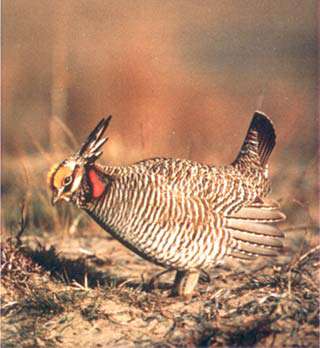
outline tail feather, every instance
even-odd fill
[[[232,218],[238,222],[243,220],[244,224],[248,221],[252,223],[252,222],[269,223],[273,223],[282,221],[285,219],[285,215],[279,210],[277,209],[263,208],[255,206],[247,206],[249,207],[244,207],[239,211],[231,213],[229,216],[232,220]]]
[[[277,256],[279,251],[279,247],[276,248],[274,247],[262,245],[258,245],[254,243],[249,242],[237,241],[237,249],[254,256]]]
[[[262,167],[266,166],[267,162],[272,151],[275,145],[276,136],[274,128],[272,122],[269,117],[262,113],[257,111],[253,117],[247,133],[246,137],[239,153],[236,159],[233,163],[233,165],[242,164],[254,164]]]
[[[277,204],[265,203],[261,202],[260,204],[256,203],[253,205],[241,208],[238,212],[233,212],[226,217],[225,227],[231,238],[229,256],[240,259],[251,259],[260,256],[276,256],[283,247],[283,240],[284,236],[280,229],[275,224],[282,221],[285,219],[285,215],[279,210],[279,206]]]
[[[238,249],[234,249],[230,251],[230,252],[224,261],[229,261],[230,256],[232,258],[238,259],[244,261],[251,261],[255,259],[255,256],[252,254],[247,253],[239,250]]]

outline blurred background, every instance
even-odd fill
[[[52,229],[63,214],[63,226],[71,224],[73,213],[61,214],[49,206],[46,179],[47,171],[56,160],[75,150],[101,117],[112,114],[113,118],[108,134],[110,138],[102,157],[105,163],[120,165],[155,156],[180,157],[220,165],[232,161],[239,150],[254,110],[260,109],[272,117],[277,131],[277,145],[270,161],[274,196],[282,201],[291,222],[297,226],[318,226],[318,208],[317,144],[318,136],[318,74],[317,1],[282,0],[278,1],[221,1],[155,0],[141,1],[103,0],[33,1],[22,0],[12,1],[2,1],[2,168],[3,222],[8,230],[17,230],[19,223],[19,211],[26,215],[32,231]]]

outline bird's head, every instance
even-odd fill
[[[82,145],[79,151],[71,156],[56,164],[52,167],[48,174],[48,183],[49,187],[52,192],[52,197],[51,201],[53,205],[62,199],[70,203],[79,192],[83,185],[94,195],[101,195],[102,191],[104,191],[106,185],[100,177],[94,166],[95,161],[100,157],[102,153],[101,148],[109,138],[103,138],[103,135],[111,119],[111,115],[109,117],[100,121],[96,127],[90,134]]]

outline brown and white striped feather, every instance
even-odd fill
[[[273,227],[269,227],[266,223],[275,222],[275,213],[257,206],[245,206],[255,200],[258,194],[241,175],[232,167],[215,168],[184,160],[162,160],[154,159],[138,163],[130,167],[104,168],[104,173],[114,178],[107,194],[88,209],[90,215],[100,224],[124,244],[142,257],[169,268],[179,269],[210,268],[222,261],[226,254],[234,255],[238,253],[242,256],[250,257],[262,254],[272,254],[280,244],[278,235]]]

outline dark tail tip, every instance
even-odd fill
[[[257,164],[261,166],[265,166],[274,147],[276,142],[276,136],[272,121],[269,117],[260,111],[256,111],[254,114],[247,133],[245,140],[243,144],[240,152],[235,162],[236,163],[244,159],[250,160],[255,163],[258,162]]]
[[[265,166],[274,147],[276,143],[276,136],[273,124],[270,118],[266,115],[262,113],[257,111],[254,115],[248,131],[248,134],[253,131],[257,132],[258,148],[257,150],[260,160],[262,166]]]

